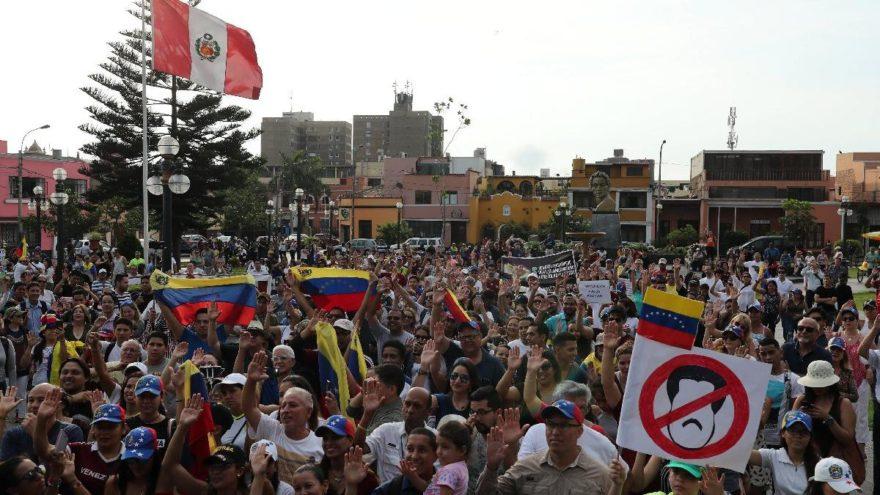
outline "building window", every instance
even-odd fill
[[[443,196],[441,203],[448,205],[458,205],[457,191],[446,191]]]
[[[572,194],[573,204],[575,208],[592,208],[596,205],[594,196],[591,191],[574,191]]]
[[[621,225],[621,241],[628,242],[646,242],[646,229],[644,225]]]
[[[510,181],[505,180],[498,183],[495,190],[499,193],[507,191],[508,192],[514,192],[515,188],[514,184]]]
[[[431,191],[420,191],[416,190],[415,193],[415,204],[422,205],[431,204]]]
[[[510,205],[503,205],[502,211],[502,215],[505,216],[510,216],[511,214],[511,209]]]
[[[87,188],[87,181],[84,179],[68,179],[66,182],[66,191],[74,193],[78,195],[85,195]]]
[[[627,176],[632,177],[638,177],[642,176],[643,172],[643,166],[627,166]]]
[[[33,188],[38,185],[42,187],[45,195],[47,191],[45,180],[41,178],[29,177],[22,177],[22,198],[27,199],[33,197]],[[9,179],[9,198],[14,199],[18,198],[18,178],[12,175]]]
[[[644,209],[647,205],[647,195],[643,192],[620,192],[620,208],[627,208]]]
[[[370,187],[376,187],[381,186],[382,182],[382,178],[368,178],[367,181],[367,185]]]

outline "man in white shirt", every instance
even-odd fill
[[[791,295],[791,291],[795,288],[794,284],[791,279],[786,278],[786,269],[780,266],[778,269],[778,276],[772,280],[776,282],[778,291],[781,296],[783,300],[789,298]]]
[[[406,437],[410,431],[418,427],[424,427],[427,419],[431,412],[431,395],[426,389],[419,387],[412,387],[409,391],[404,400],[402,409],[404,421],[384,423],[367,436],[364,428],[357,428],[354,441],[356,445],[361,445],[365,453],[369,453],[376,461],[376,471],[381,483],[387,482],[400,474],[400,461],[405,458]]]
[[[608,465],[613,460],[617,459],[623,462],[619,457],[617,449],[613,443],[604,435],[594,429],[592,424],[585,420],[582,434],[578,440],[578,444],[585,453],[604,465]],[[572,402],[582,411],[588,411],[590,406],[591,393],[586,385],[567,380],[558,385],[554,394],[554,401],[563,399]],[[517,459],[521,460],[530,455],[547,449],[546,426],[541,422],[530,427],[521,441]],[[625,465],[625,469],[629,468]]]
[[[747,268],[751,276],[752,280],[757,280],[765,264],[762,260],[762,254],[758,252],[755,252],[752,261],[747,261],[743,263],[743,266]]]

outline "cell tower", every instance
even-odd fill
[[[729,132],[727,141],[727,145],[730,150],[734,150],[738,143],[738,136],[735,131],[736,113],[736,107],[730,107],[729,112],[728,120]]]

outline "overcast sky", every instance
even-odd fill
[[[448,150],[454,155],[470,155],[475,147],[487,147],[488,155],[519,174],[536,173],[540,167],[568,175],[573,156],[596,160],[612,155],[612,148],[624,148],[628,158],[657,158],[660,142],[665,138],[663,177],[687,179],[689,159],[701,150],[725,148],[728,106],[737,106],[740,149],[825,149],[825,168],[833,169],[836,151],[880,150],[880,69],[876,20],[880,17],[880,3],[873,1],[703,1],[539,2],[482,0],[433,2],[391,1],[356,1],[204,0],[199,7],[252,33],[265,79],[260,101],[227,97],[254,112],[249,125],[259,126],[260,118],[288,111],[292,92],[294,109],[314,112],[318,120],[350,120],[353,114],[386,114],[392,105],[392,82],[413,82],[416,109],[429,109],[434,101],[450,96],[469,105],[473,125],[461,132]],[[109,52],[106,44],[120,29],[140,26],[125,10],[132,5],[124,0],[32,0],[0,3],[0,136],[15,151],[24,131],[47,122],[53,127],[36,135],[40,142],[73,154],[88,138],[75,127],[87,120],[88,98],[78,90]],[[248,146],[258,154],[259,139]]]

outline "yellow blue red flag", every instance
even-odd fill
[[[188,443],[190,451],[196,463],[193,467],[194,475],[207,475],[207,469],[202,462],[215,451],[216,445],[214,434],[215,426],[212,415],[206,378],[192,361],[188,360],[181,365],[185,375],[183,395],[186,401],[194,394],[199,393],[204,400],[203,405],[203,410],[197,421],[192,425],[188,433]]]
[[[173,278],[156,269],[152,274],[150,280],[156,299],[169,307],[181,324],[188,325],[194,321],[196,311],[201,308],[207,308],[214,302],[220,311],[219,323],[246,326],[254,319],[256,307],[256,287],[254,278],[250,275],[216,278]]]
[[[658,342],[685,349],[692,349],[698,329],[700,319],[703,313],[704,303],[671,293],[649,288],[644,297],[641,310],[637,333],[641,336]]]
[[[359,328],[356,328],[356,331],[352,332],[352,337],[346,355],[346,360],[348,368],[357,382],[361,384],[366,376],[367,369],[366,362],[359,336]]]
[[[291,272],[295,279],[299,281],[302,292],[311,296],[315,307],[328,311],[338,307],[346,312],[353,312],[359,309],[365,295],[370,282],[369,271],[329,268],[293,267]]]
[[[329,391],[337,397],[340,411],[346,411],[350,397],[346,369],[346,363],[339,348],[335,330],[329,323],[319,322],[315,328],[317,337],[318,353],[318,370],[322,396]]]

